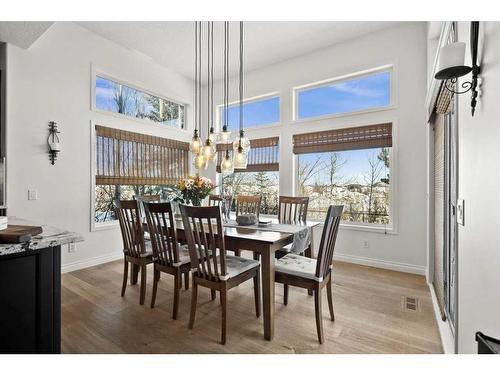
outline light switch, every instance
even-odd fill
[[[465,216],[465,207],[464,205],[465,203],[463,199],[458,199],[457,202],[457,223],[463,226],[464,226]]]
[[[38,191],[34,189],[29,189],[28,192],[28,200],[37,200],[38,198]]]

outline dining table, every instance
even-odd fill
[[[274,336],[275,304],[275,252],[294,242],[294,231],[297,232],[305,227],[309,230],[311,242],[312,242],[312,229],[320,223],[309,221],[305,222],[287,223],[281,231],[277,219],[271,219],[271,225],[267,227],[263,227],[256,225],[250,226],[224,225],[224,236],[225,246],[227,250],[249,250],[260,254],[262,279],[262,298],[264,329],[264,336],[266,340],[272,340]],[[176,218],[176,223],[177,235],[179,240],[185,240],[183,223],[181,218]]]

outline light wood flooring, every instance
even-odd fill
[[[139,306],[139,285],[128,285],[125,297],[120,297],[123,265],[121,260],[64,274],[62,278],[62,353],[432,353],[442,353],[438,330],[434,317],[430,293],[424,277],[335,261],[333,271],[333,291],[336,322],[329,321],[326,295],[323,301],[325,343],[321,346],[317,340],[314,313],[314,301],[305,290],[291,287],[288,307],[283,305],[283,286],[276,284],[276,310],[275,339],[270,342],[263,339],[263,318],[257,319],[254,313],[253,286],[251,280],[228,292],[228,340],[225,346],[219,344],[220,334],[220,321],[219,298],[210,302],[210,291],[204,288],[199,288],[197,313],[194,330],[187,329],[191,291],[181,290],[179,320],[171,320],[173,296],[173,278],[163,273],[159,285],[155,309],[149,307],[153,274],[149,265],[146,304]],[[418,311],[408,311],[403,308],[403,296],[419,298]]]

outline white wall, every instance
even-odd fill
[[[500,216],[497,211],[500,206],[500,172],[498,166],[500,155],[500,108],[499,101],[500,93],[500,22],[480,22],[480,43],[482,89],[475,116],[470,115],[470,94],[459,95],[459,197],[465,199],[465,226],[459,226],[458,277],[458,348],[460,353],[473,353],[477,351],[474,337],[475,331],[481,331],[485,334],[500,338],[500,296],[498,289],[500,282]],[[460,41],[466,42],[469,50],[469,22],[460,22],[458,28]],[[468,51],[465,64],[470,64],[470,55]],[[470,74],[464,78],[470,79]]]
[[[95,261],[109,259],[121,253],[122,245],[118,229],[90,232],[91,213],[90,209],[92,185],[91,176],[91,121],[103,125],[184,140],[190,139],[189,132],[183,131],[91,111],[91,67],[127,82],[185,103],[192,102],[192,82],[161,66],[139,53],[125,49],[94,34],[73,23],[56,23],[33,45],[26,51],[10,44],[7,49],[8,89],[7,137],[8,185],[8,213],[81,233],[85,238],[85,242],[78,244],[76,252],[70,254],[63,248],[62,265],[67,269],[90,264]],[[48,134],[47,124],[51,120],[56,121],[60,128],[63,149],[53,167],[48,160],[46,140]],[[28,201],[28,188],[38,189],[39,198],[35,201]],[[189,116],[186,122],[191,123]]]
[[[342,229],[339,235],[336,251],[337,258],[424,274],[426,265],[426,174],[427,165],[426,154],[426,134],[427,130],[424,105],[427,81],[426,72],[426,23],[408,23],[407,25],[378,32],[303,56],[250,72],[245,74],[245,97],[252,97],[279,91],[281,98],[281,126],[247,131],[249,137],[281,135],[280,194],[294,194],[294,164],[292,160],[292,133],[297,132],[314,131],[343,127],[393,121],[396,128],[396,147],[399,151],[395,161],[397,193],[398,234],[387,234]],[[345,116],[332,119],[292,123],[292,87],[382,66],[394,64],[396,105],[394,109],[353,116]],[[237,100],[236,83],[234,78],[232,85],[231,101]],[[222,86],[219,82],[215,89],[216,97],[222,97]],[[371,246],[366,250],[362,245],[364,240],[368,240]],[[320,232],[316,231],[315,236],[319,243]],[[216,177],[213,170],[211,177]]]

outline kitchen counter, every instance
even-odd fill
[[[31,241],[25,243],[13,244],[0,244],[0,256],[8,255],[47,248],[59,246],[70,243],[83,241],[83,237],[77,233],[57,228],[52,226],[44,225],[16,217],[8,217],[8,224],[13,225],[24,225],[41,226],[43,230],[42,234],[38,235],[32,237]]]

